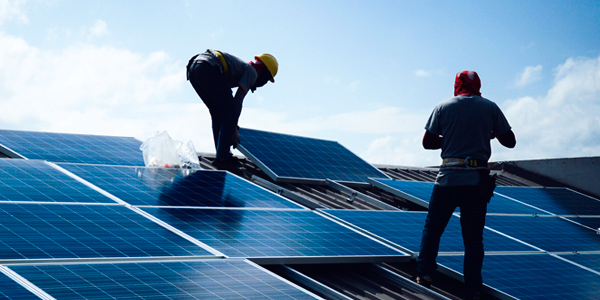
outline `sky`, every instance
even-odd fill
[[[370,163],[421,167],[440,164],[440,150],[423,150],[421,143],[425,123],[436,104],[452,96],[455,73],[474,69],[482,79],[482,95],[497,103],[505,114],[517,138],[517,147],[508,150],[492,139],[492,161],[598,156],[600,151],[600,1],[520,1],[326,1],[322,0],[284,1],[200,1],[192,0],[152,1],[0,0],[0,129],[25,130],[127,136],[145,140],[164,130],[175,140],[193,143],[198,152],[215,153],[208,111],[185,78],[185,67],[190,57],[207,49],[221,50],[251,62],[257,54],[272,53],[280,63],[275,83],[269,83],[246,96],[239,125],[243,127],[337,141]]]

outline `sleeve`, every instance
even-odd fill
[[[441,127],[439,122],[440,120],[439,113],[440,111],[439,106],[436,106],[429,118],[425,126],[425,130],[433,134],[438,136],[442,135],[442,132]]]
[[[235,110],[238,118],[241,113],[244,97],[245,99],[246,91],[240,86],[239,86],[234,97]]]
[[[493,130],[495,134],[499,136],[504,134],[511,130],[511,126],[509,125],[508,121],[498,106],[494,103],[495,113],[494,123]]]

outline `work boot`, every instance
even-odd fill
[[[422,276],[417,276],[416,281],[419,285],[429,288],[430,288],[431,284],[432,284],[433,280],[430,276],[424,275]]]
[[[215,158],[211,164],[215,169],[228,171],[235,174],[240,175],[241,173],[239,169],[234,165],[232,163],[230,160],[225,160],[217,159]]]
[[[474,297],[466,298],[462,298],[465,300],[480,300],[480,295],[478,292]]]
[[[243,166],[242,162],[236,157],[231,154],[230,152],[230,155],[228,159],[229,163],[233,166],[237,168],[239,168]]]

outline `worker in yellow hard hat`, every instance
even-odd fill
[[[274,56],[265,53],[255,56],[255,60],[248,63],[239,58],[222,51],[210,50],[192,57],[187,66],[187,77],[197,93],[208,108],[211,116],[213,135],[216,151],[216,158],[212,163],[215,169],[236,171],[236,162],[230,151],[230,145],[236,148],[239,141],[239,136],[237,132],[237,124],[241,112],[243,100],[248,91],[254,92],[256,88],[261,87],[269,81],[273,82],[278,70],[278,63]],[[237,90],[234,97],[231,89],[237,86]]]

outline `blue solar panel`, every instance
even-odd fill
[[[25,259],[135,257],[170,256],[211,255],[209,252],[160,226],[126,207],[114,205],[89,205],[23,204],[1,203],[0,208],[0,259]]]
[[[323,210],[323,211],[371,233],[413,252],[419,252],[421,237],[424,226],[427,213],[423,212],[383,211],[332,210]],[[484,232],[484,245],[485,251],[536,251],[536,249],[486,229]],[[440,252],[464,252],[460,221],[458,217],[453,216],[445,230],[440,243]]]
[[[375,186],[423,206],[427,208],[433,191],[434,183],[430,182],[405,181],[399,180],[373,179],[369,179],[369,182]],[[487,213],[521,214],[545,214],[544,212],[538,209],[531,207],[522,204],[497,194],[491,199],[491,200],[487,208]],[[458,208],[454,211],[459,212]]]
[[[337,142],[256,130],[244,128],[239,129],[241,143],[238,149],[256,164],[275,181],[283,181],[289,178],[311,180],[323,180],[327,179],[344,182],[353,182],[364,183],[368,177],[379,178],[389,178],[388,176],[363,160]]]
[[[567,219],[571,220],[580,224],[582,224],[591,228],[595,230],[599,233],[600,233],[600,216],[596,217],[568,217]]]
[[[40,298],[35,295],[18,283],[4,274],[0,272],[0,299],[5,300],[3,299],[10,300],[39,300]]]
[[[87,163],[99,164],[145,166],[140,148],[142,142],[132,138],[124,137],[57,133],[41,132],[19,131],[0,130],[0,148],[6,147],[21,156],[30,159],[38,159],[56,162]]]
[[[598,200],[564,188],[546,188],[524,187],[497,187],[496,192],[501,194],[534,206],[547,211],[553,214],[562,215],[600,215],[600,201]]]
[[[10,266],[13,270],[40,288],[48,294],[58,299],[169,299],[175,300],[189,299],[316,299],[312,295],[286,282],[266,271],[244,261],[218,260],[191,262],[135,263],[104,264],[20,266]]]
[[[568,260],[576,263],[596,271],[596,272],[600,272],[600,254],[595,253],[597,254],[580,254],[560,255],[560,256]]]
[[[547,251],[552,252],[596,251],[600,249],[600,239],[596,232],[589,229],[562,219],[558,217],[500,216],[487,215],[486,220],[486,226],[492,228]]]
[[[582,299],[600,299],[600,275],[581,268],[550,255],[487,255],[484,260],[482,273],[484,284],[510,295],[518,299],[526,300],[541,299],[557,300]],[[439,263],[461,273],[463,262],[463,257],[442,256],[438,258]]]
[[[217,207],[252,207],[275,208],[302,208],[301,206],[230,173],[219,171],[153,168],[118,166],[85,165],[73,164],[60,164],[60,166],[126,202],[132,205],[196,206]]]
[[[104,203],[114,203],[116,202],[104,196],[72,178],[66,175],[42,161],[36,160],[8,159],[0,159],[0,201],[65,202]]]
[[[372,240],[330,220],[312,211],[288,211],[201,209],[151,208],[142,208],[149,213],[228,256],[233,257],[318,257],[328,256],[335,257],[380,256],[400,256],[404,254]]]

